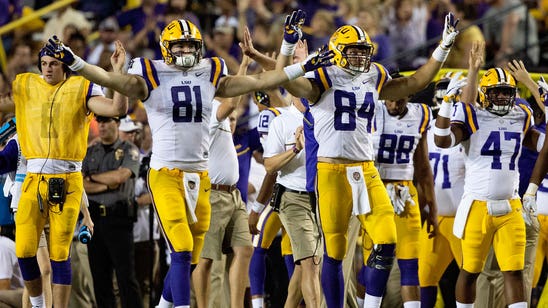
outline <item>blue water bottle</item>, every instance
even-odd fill
[[[86,225],[82,225],[79,231],[78,238],[80,242],[84,244],[88,244],[91,239],[92,236],[91,233]]]

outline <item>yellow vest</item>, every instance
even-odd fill
[[[32,73],[18,74],[13,84],[13,96],[16,108],[17,131],[22,153],[27,159],[42,158],[78,161],[83,161],[87,148],[87,141],[90,122],[92,115],[87,108],[87,96],[91,86],[89,81],[80,76],[73,76],[55,85],[48,84],[40,75]]]

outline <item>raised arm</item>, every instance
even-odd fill
[[[533,96],[537,105],[536,107],[533,107],[533,110],[540,110],[545,116],[545,108],[544,104],[540,95],[539,87],[535,81],[533,80],[525,67],[524,63],[520,60],[513,60],[508,62],[507,67],[510,72],[515,78],[519,82],[526,86]],[[545,121],[545,117],[535,117],[535,124],[539,125],[541,123]]]
[[[476,103],[478,91],[477,85],[479,72],[484,62],[484,57],[485,43],[482,41],[474,41],[471,49],[469,55],[468,67],[467,84],[463,88],[461,98],[462,102],[474,105]]]
[[[308,71],[312,71],[322,66],[328,65],[333,56],[332,52],[324,51],[310,56],[304,61],[270,71],[263,72],[258,74],[245,76],[223,76],[220,81],[215,95],[222,97],[232,97],[247,93],[252,91],[270,89],[286,83],[288,81],[294,80],[302,76]]]
[[[74,54],[69,47],[65,46],[55,35],[47,41],[46,47],[51,54],[60,61],[68,65],[71,70],[77,72],[85,78],[97,84],[117,91],[126,96],[141,99],[145,99],[148,95],[148,89],[145,81],[142,77],[135,75],[125,74],[118,72],[108,72],[97,66],[89,64],[79,57]],[[116,41],[117,49],[121,42]]]
[[[249,57],[253,60],[257,62],[265,70],[274,70],[276,67],[276,60],[271,58],[266,55],[261,53],[254,48],[250,31],[249,31],[248,27],[245,27],[242,40],[239,44],[243,54]]]
[[[299,10],[294,12],[290,15],[287,14],[284,25],[284,33],[282,45],[277,59],[276,68],[280,68],[293,63],[296,49],[299,48],[299,42],[302,37],[302,32],[301,27],[306,17],[304,11]],[[283,87],[287,90],[294,96],[298,97],[305,98],[312,102],[316,102],[319,98],[321,94],[320,89],[311,81],[303,77],[301,77],[284,84]]]
[[[88,108],[96,114],[104,116],[122,116],[127,114],[128,106],[128,97],[123,95],[116,91],[114,91],[112,100],[104,97],[96,96],[91,98],[88,102]],[[123,73],[125,61],[125,51],[121,43],[117,40],[115,50],[111,56],[111,63],[113,68],[113,72],[118,73]]]
[[[218,99],[222,103],[217,110],[216,118],[220,122],[227,118],[239,105],[244,95],[239,96],[226,99]],[[251,62],[251,60],[248,56],[244,55],[238,71],[237,75],[242,76],[246,75],[248,67]]]
[[[442,40],[439,46],[435,49],[427,63],[420,67],[415,73],[408,77],[392,79],[384,85],[380,93],[380,99],[397,100],[416,93],[425,88],[433,79],[437,74],[442,66],[448,55],[456,37],[459,32],[455,29],[459,20],[454,18],[453,13],[448,13],[445,18],[445,22],[443,36]]]

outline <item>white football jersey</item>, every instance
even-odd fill
[[[289,111],[283,113],[272,121],[270,130],[264,146],[264,157],[269,158],[285,152],[295,146],[295,132],[297,128],[303,124],[303,115],[296,107],[291,106]],[[278,173],[277,183],[278,183],[290,189],[301,191],[306,191],[306,167],[305,163],[306,153],[304,149],[283,166]]]
[[[213,100],[210,127],[210,132],[211,142],[210,147],[209,176],[212,184],[232,185],[237,184],[239,177],[239,171],[238,160],[232,137],[232,133],[230,127],[230,120],[227,118],[220,122],[217,119],[217,110],[221,104],[218,100]]]
[[[226,74],[227,70],[223,59],[214,57],[203,59],[195,66],[186,71],[181,70],[169,65],[165,64],[163,60],[151,60],[143,58],[136,58],[131,61],[128,73],[141,76],[145,79],[150,95],[143,101],[147,114],[152,133],[153,142],[150,166],[155,169],[166,168],[176,168],[187,171],[202,171],[207,169],[207,163],[209,155],[209,123],[211,115],[212,103],[220,78]]]
[[[286,107],[272,107],[262,110],[259,114],[257,124],[257,130],[259,134],[260,138],[260,142],[264,149],[266,143],[271,121],[282,113],[289,109]]]
[[[379,93],[385,83],[391,79],[386,68],[379,64],[372,63],[369,71],[355,76],[336,66],[323,67],[315,71],[308,73],[304,76],[315,82],[322,92],[321,97],[310,109],[315,121],[314,135],[319,144],[318,157],[340,158],[357,161],[374,161],[374,153],[372,135],[375,108],[378,103]]]
[[[431,128],[427,134],[428,147],[429,151],[429,158],[434,178],[434,187],[437,205],[438,216],[455,216],[457,208],[460,202],[464,189],[465,165],[465,156],[463,147],[460,144],[454,147],[448,148],[440,148],[435,145],[433,131]]]
[[[401,118],[398,116],[391,116],[388,112],[386,105],[382,104],[375,116],[374,148],[376,155],[376,165],[380,175],[383,180],[405,180],[412,181],[414,174],[414,165],[413,161],[414,153],[419,143],[423,133],[429,129],[431,120],[431,110],[427,105],[415,103],[407,103],[407,113]]]
[[[479,200],[501,200],[518,198],[518,189],[519,177],[517,165],[517,160],[521,152],[522,142],[525,135],[531,127],[532,110],[523,105],[516,105],[505,116],[498,116],[482,108],[476,108],[468,104],[457,103],[451,121],[454,124],[462,125],[469,135],[469,139],[463,142],[466,155],[466,171],[464,192]]]

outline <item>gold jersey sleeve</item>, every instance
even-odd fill
[[[56,85],[51,85],[44,81],[41,76],[31,73],[19,74],[13,84],[13,96],[16,108],[17,130],[23,155],[28,159],[42,159],[46,158],[64,160],[82,161],[86,154],[88,133],[92,114],[88,110],[86,105],[92,84],[81,76],[73,76]]]

